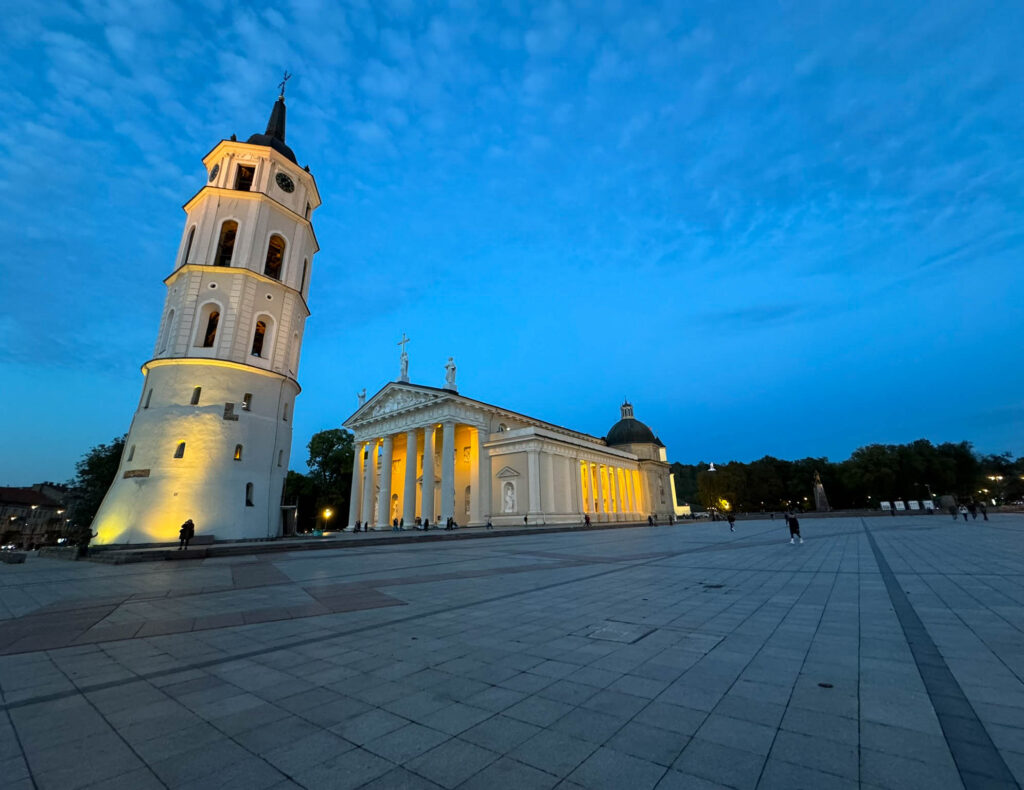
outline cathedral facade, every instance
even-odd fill
[[[281,533],[280,501],[291,449],[292,411],[300,389],[297,378],[313,257],[318,248],[310,217],[321,202],[314,179],[286,144],[284,91],[274,105],[265,133],[252,135],[247,141],[223,140],[203,158],[208,180],[185,205],[186,223],[173,271],[165,280],[167,294],[152,359],[142,366],[144,382],[116,478],[91,525],[98,544],[158,543],[176,540],[180,523],[193,518],[199,533],[225,539],[274,537]]]
[[[621,418],[602,439],[460,395],[455,387],[453,374],[443,388],[413,384],[405,380],[404,369],[402,378],[385,386],[345,421],[344,426],[353,432],[356,447],[348,523],[350,529],[358,522],[380,530],[397,521],[409,527],[425,519],[443,526],[452,517],[458,525],[531,525],[581,523],[588,516],[592,523],[643,521],[650,516],[665,521],[674,513],[672,485],[664,446],[648,427],[634,417],[630,403],[621,405]]]

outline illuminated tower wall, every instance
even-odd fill
[[[199,535],[213,535],[217,540],[273,537],[281,531],[280,499],[289,461],[294,401],[300,390],[297,377],[313,257],[318,249],[310,215],[321,204],[313,176],[299,165],[285,141],[285,108],[283,96],[275,103],[265,135],[254,135],[246,142],[223,140],[203,160],[209,181],[184,206],[187,218],[173,272],[165,280],[167,294],[153,356],[142,368],[145,379],[117,475],[92,524],[97,545],[176,541],[180,524],[191,517]]]

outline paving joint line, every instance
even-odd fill
[[[866,523],[861,519],[863,528],[879,568],[886,589],[950,751],[966,790],[988,790],[998,784],[1007,787],[1020,788],[1016,780],[964,692],[931,637],[888,563]],[[977,773],[979,751],[984,754],[983,762],[988,770],[987,774]],[[965,740],[962,734],[956,733],[957,720],[961,721],[961,731],[967,729],[972,741]]]

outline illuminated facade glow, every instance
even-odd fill
[[[321,201],[313,178],[284,143],[284,96],[276,102],[266,133],[242,142],[224,139],[203,160],[207,182],[184,206],[186,221],[172,273],[163,281],[168,289],[152,359],[143,364],[144,386],[131,424],[118,473],[93,522],[97,544],[144,544],[176,541],[180,525],[191,517],[199,534],[226,540],[271,537],[281,534],[281,495],[290,453],[293,403],[300,390],[297,378],[312,261],[318,248],[310,217]]]

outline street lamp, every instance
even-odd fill
[[[333,514],[333,511],[329,508],[325,508],[322,513],[323,520],[324,524],[324,531],[327,531],[328,524],[329,520]]]

